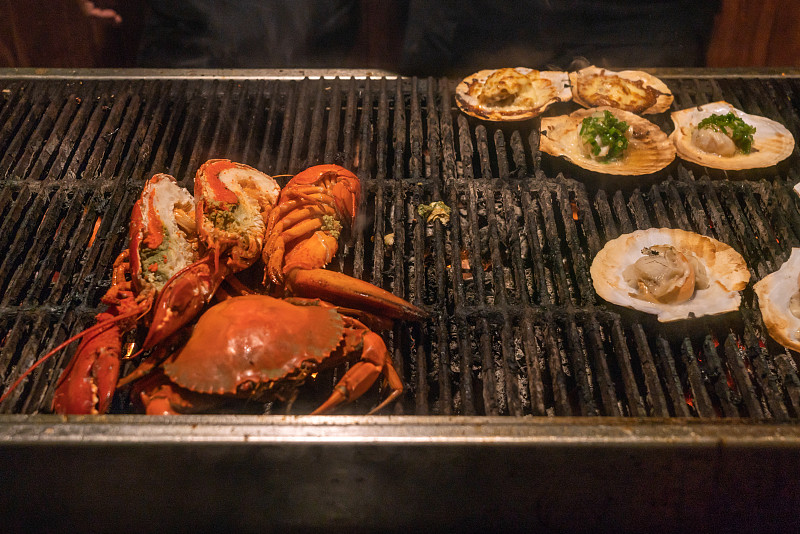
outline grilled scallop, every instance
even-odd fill
[[[610,107],[603,107],[578,110],[569,115],[541,118],[541,128],[540,149],[551,155],[564,158],[585,169],[596,172],[615,175],[645,175],[659,171],[671,163],[675,157],[675,148],[661,129],[651,122],[632,113]],[[605,120],[606,112],[610,113],[617,122],[624,122],[628,129],[624,131],[627,145],[618,157],[608,158],[601,146],[600,153],[594,154],[591,146],[593,139],[586,143],[584,121],[594,119]]]
[[[676,111],[671,114],[675,129],[670,136],[680,158],[707,167],[725,170],[740,170],[769,167],[778,163],[789,156],[794,151],[794,139],[791,133],[781,124],[761,116],[748,114],[723,101],[719,101],[692,108]]]
[[[800,248],[793,248],[789,258],[779,270],[768,275],[754,285],[754,289],[759,299],[759,305],[764,323],[770,335],[779,343],[787,348],[800,352],[800,279]]]
[[[638,114],[654,114],[663,112],[669,109],[674,99],[667,85],[656,77],[645,72],[629,70],[617,72],[591,66],[569,74],[574,101],[585,107],[609,106]]]
[[[608,242],[596,256],[590,269],[595,289],[600,297],[614,304],[657,315],[660,322],[667,322],[694,317],[719,314],[737,310],[741,301],[740,291],[747,285],[750,275],[742,256],[728,245],[708,237],[678,229],[655,228],[626,234]]]
[[[567,101],[572,97],[567,73],[556,71],[539,71],[521,67],[490,70],[483,70],[466,77],[456,88],[456,104],[466,113],[476,118],[494,121],[514,121],[530,119],[539,115],[553,103]]]

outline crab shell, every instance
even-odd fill
[[[607,301],[622,306],[657,315],[660,322],[667,322],[694,317],[719,314],[737,310],[741,301],[740,291],[745,288],[750,276],[743,257],[728,245],[711,238],[679,229],[653,228],[623,235],[608,242],[594,258],[590,271],[595,289],[598,295]],[[686,301],[674,304],[649,302],[635,296],[635,290],[628,285],[623,276],[624,270],[642,257],[642,249],[657,245],[670,245],[681,251],[685,255],[690,254],[696,257],[704,267],[709,279],[709,287],[695,291],[693,296]]]
[[[658,126],[647,120],[632,113],[606,106],[577,110],[569,115],[542,118],[541,125],[540,149],[551,155],[564,158],[585,169],[596,172],[615,175],[643,175],[655,173],[670,164],[675,159],[675,148],[666,135]],[[628,147],[622,159],[605,163],[595,160],[586,154],[580,134],[583,119],[607,110],[618,119],[628,123],[631,134],[628,140]]]
[[[759,305],[764,323],[770,335],[779,343],[787,348],[800,352],[800,318],[795,317],[789,310],[789,303],[792,296],[799,291],[798,278],[800,274],[800,248],[793,248],[789,258],[778,270],[766,276],[753,286],[759,300]]]
[[[488,78],[500,69],[494,69],[482,70],[464,78],[456,88],[455,100],[460,109],[469,115],[481,119],[493,121],[516,121],[525,120],[538,116],[553,103],[569,101],[572,97],[572,92],[569,86],[568,73],[559,71],[539,71],[517,66],[514,70],[533,79],[536,86],[536,97],[534,105],[522,106],[488,106],[481,103],[478,98]]]
[[[769,167],[778,163],[788,157],[794,150],[794,139],[789,130],[779,123],[764,117],[748,114],[723,101],[719,101],[674,112],[671,116],[675,129],[670,137],[676,148],[678,156],[685,160],[707,167],[725,170],[739,170]],[[705,151],[697,147],[692,141],[692,132],[703,119],[715,114],[723,115],[732,112],[747,124],[756,128],[753,138],[752,150],[749,154],[737,153],[730,157],[723,156]]]
[[[333,308],[317,306],[297,306],[286,301],[259,295],[250,295],[227,299],[209,309],[198,321],[190,339],[181,350],[167,359],[162,365],[164,373],[178,385],[199,393],[226,395],[251,395],[260,386],[284,379],[300,382],[333,352],[344,339],[344,318]]]
[[[654,114],[663,112],[669,109],[674,99],[670,90],[664,82],[651,74],[641,71],[628,70],[617,72],[604,69],[592,65],[581,70],[569,73],[573,100],[584,107],[609,106],[639,114]]]

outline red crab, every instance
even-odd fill
[[[171,414],[206,410],[217,400],[211,395],[267,399],[293,400],[299,386],[312,374],[341,364],[346,361],[355,361],[337,384],[328,400],[312,413],[317,414],[329,412],[341,403],[355,400],[368,390],[380,375],[384,376],[391,392],[371,413],[381,409],[403,392],[403,386],[381,337],[367,328],[363,323],[329,304],[313,299],[278,299],[262,295],[250,295],[230,298],[210,308],[198,321],[188,342],[179,350],[165,359],[157,371],[134,384],[134,395],[139,397],[148,414]]]

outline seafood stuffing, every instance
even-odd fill
[[[638,114],[654,114],[663,112],[669,109],[674,99],[667,85],[662,81],[654,76],[642,71],[629,70],[617,72],[591,66],[569,74],[574,101],[585,107],[609,106]]]

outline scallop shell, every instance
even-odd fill
[[[639,114],[654,114],[663,112],[669,109],[674,99],[670,90],[664,82],[651,74],[641,71],[628,70],[617,72],[591,66],[569,74],[574,101],[585,107],[608,106]],[[620,88],[616,93],[614,87]]]
[[[486,106],[479,101],[478,97],[488,77],[501,69],[481,70],[463,79],[456,89],[455,100],[460,109],[469,115],[481,119],[493,121],[516,121],[529,119],[538,116],[553,103],[569,101],[573,96],[569,85],[568,73],[559,71],[539,71],[522,67],[517,67],[512,70],[537,80],[537,94],[535,104],[522,106]]]
[[[800,248],[793,248],[789,258],[778,270],[766,276],[753,286],[759,300],[759,305],[764,323],[770,335],[779,343],[785,347],[800,352],[800,319],[794,316],[789,310],[789,302],[791,298],[800,288],[798,284],[798,275],[800,275]]]
[[[741,301],[740,291],[745,288],[750,276],[743,257],[731,247],[715,239],[679,229],[655,228],[623,235],[608,242],[593,260],[590,271],[595,289],[598,295],[607,301],[622,306],[657,315],[660,322],[667,322],[694,317],[719,314],[737,310]],[[709,279],[709,286],[704,289],[697,289],[689,300],[674,304],[650,302],[634,296],[634,290],[624,280],[623,271],[642,256],[642,249],[656,245],[671,245],[685,254],[692,254],[704,265]]]
[[[635,114],[614,108],[604,107],[577,110],[569,115],[542,118],[541,125],[540,149],[545,152],[554,156],[562,156],[573,163],[585,169],[605,174],[620,175],[642,175],[654,173],[669,165],[675,159],[675,149],[665,133],[655,124]],[[579,132],[583,119],[596,113],[609,110],[619,119],[628,123],[632,132],[625,155],[620,160],[604,163],[593,159],[585,153]]]
[[[791,155],[794,149],[794,139],[789,130],[779,123],[761,116],[748,114],[723,101],[720,101],[674,112],[671,115],[675,128],[670,137],[676,147],[678,156],[685,160],[708,167],[725,170],[738,170],[768,167],[776,164]],[[746,123],[756,128],[753,141],[753,150],[748,154],[737,153],[733,156],[727,157],[701,150],[691,141],[691,134],[701,120],[713,114],[725,114],[732,112]]]

